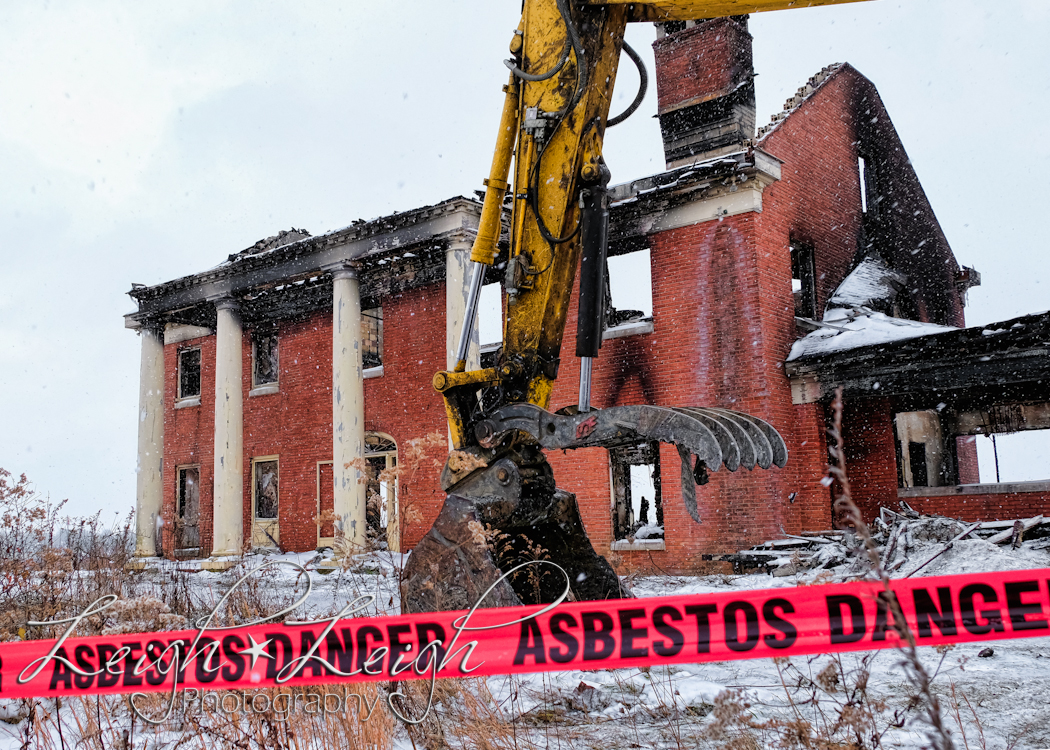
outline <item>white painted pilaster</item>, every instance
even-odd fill
[[[162,327],[144,326],[140,329],[141,345],[136,506],[136,556],[156,556],[160,551],[157,542],[157,525],[162,513],[163,493],[163,478],[162,474],[164,439],[164,335]]]
[[[242,399],[242,328],[238,303],[229,297],[216,301],[217,316],[216,337],[216,384],[214,450],[213,529],[213,556],[240,555],[243,545],[243,422]]]
[[[333,457],[334,511],[339,517],[337,527],[342,529],[343,537],[358,550],[363,550],[366,543],[366,485],[363,481],[363,475],[354,464],[360,465],[364,454],[364,393],[362,371],[362,323],[359,281],[355,269],[347,265],[333,270]]]

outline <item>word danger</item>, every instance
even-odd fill
[[[595,668],[676,662],[724,660],[890,647],[898,645],[905,624],[920,645],[1050,634],[1050,575],[1032,575],[1050,570],[1010,574],[1020,581],[997,575],[959,576],[892,582],[892,594],[873,582],[702,596],[606,603],[619,606],[576,605],[577,611],[558,611],[545,617],[521,622],[512,666],[554,670],[564,666]],[[902,613],[904,622],[897,622],[894,612]]]
[[[60,693],[68,691],[117,688],[140,689],[173,683],[220,689],[288,683],[318,682],[308,678],[351,677],[397,677],[417,666],[421,676],[447,658],[445,629],[437,623],[429,623],[350,626],[350,621],[342,621],[346,626],[319,634],[312,628],[262,630],[256,633],[162,639],[88,642],[59,647],[51,658],[52,668],[48,689]],[[418,659],[404,656],[423,653]]]

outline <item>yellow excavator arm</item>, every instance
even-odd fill
[[[842,4],[848,2],[862,2],[866,0],[657,0],[650,2],[636,2],[632,0],[581,0],[581,4],[599,6],[629,6],[628,22],[659,22],[679,20],[697,20],[770,11]]]
[[[601,446],[611,448],[661,441],[675,444],[683,461],[682,499],[693,518],[699,522],[695,486],[707,482],[707,470],[784,466],[787,448],[775,428],[751,416],[723,409],[635,406],[590,410],[590,365],[598,353],[604,326],[609,171],[601,151],[606,128],[630,115],[642,101],[647,78],[640,57],[623,42],[627,22],[690,20],[863,0],[656,0],[646,3],[623,0],[524,0],[522,19],[510,43],[509,80],[472,260],[468,305],[454,369],[437,373],[432,382],[444,398],[454,449],[442,475],[442,485],[450,494],[435,525],[416,550],[407,569],[407,609],[419,610],[471,605],[469,596],[460,602],[450,591],[470,591],[473,581],[490,581],[515,560],[491,557],[472,562],[468,572],[452,554],[470,521],[484,523],[510,537],[543,547],[575,579],[589,581],[573,590],[579,600],[623,596],[614,573],[588,542],[572,496],[557,489],[542,450]],[[496,367],[467,371],[466,358],[486,270],[502,260],[507,311],[501,352]],[[578,405],[553,415],[547,411],[561,362],[562,341],[577,269],[580,279],[576,356],[582,364]],[[630,108],[610,119],[610,107],[621,51],[625,51],[639,68],[642,86]],[[510,240],[504,256],[499,245],[504,213],[510,204]],[[511,604],[528,598],[526,592],[505,590],[496,600]],[[460,573],[449,577],[449,565]]]

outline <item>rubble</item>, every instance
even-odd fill
[[[940,515],[922,515],[904,505],[900,512],[883,508],[870,529],[883,567],[893,578],[906,578],[920,573],[962,542],[982,542],[985,549],[992,546],[1015,550],[1028,549],[1033,551],[1050,549],[1050,519],[1040,515],[1031,518],[969,523]],[[765,572],[777,577],[788,576],[807,571],[846,568],[837,572],[841,576],[860,575],[870,570],[871,564],[857,535],[850,529],[804,532],[800,535],[788,534],[736,553],[719,555],[703,555],[704,561],[732,563],[734,573]]]

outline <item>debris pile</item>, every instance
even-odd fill
[[[999,565],[1012,568],[1008,561],[993,562],[989,559],[1012,550],[1025,550],[1038,553],[1050,552],[1050,519],[1040,515],[1031,518],[973,523],[938,515],[923,515],[905,506],[899,513],[883,507],[871,530],[883,568],[894,579],[920,574],[929,575],[959,571],[960,555],[952,556],[950,567],[945,571],[946,553],[963,547],[967,551],[962,557],[972,560],[977,566]],[[850,529],[790,534],[733,554],[704,556],[705,560],[732,563],[734,573],[766,572],[776,576],[794,575],[808,570],[833,569],[844,576],[859,575],[871,570],[871,563],[859,537]]]

